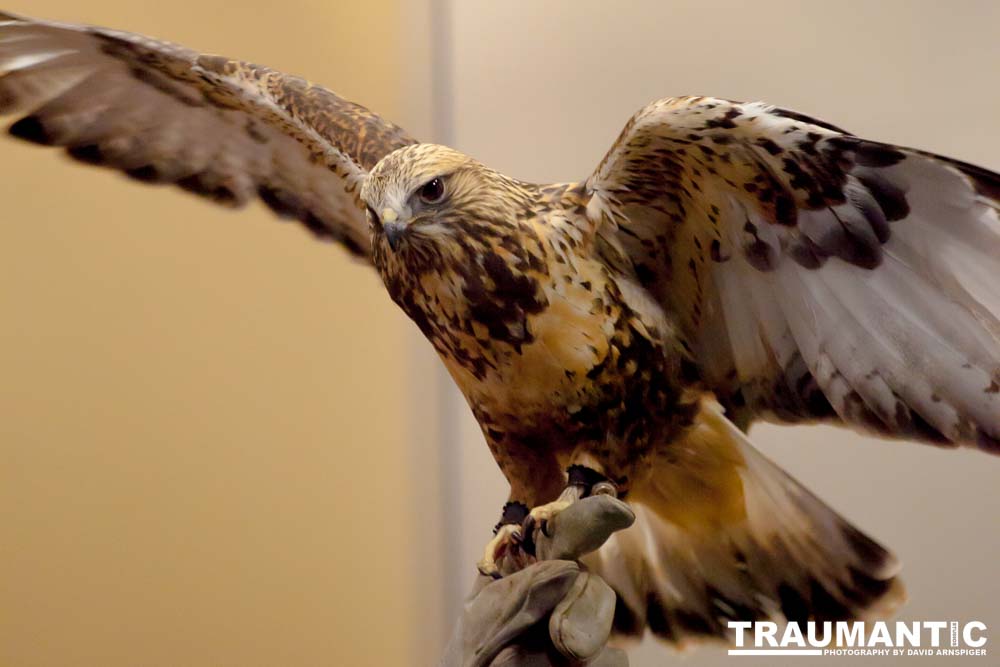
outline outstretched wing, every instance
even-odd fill
[[[179,46],[128,33],[92,27],[37,21],[0,12],[0,115],[15,114],[21,117],[8,130],[13,136],[40,144],[65,147],[71,156],[83,162],[113,167],[140,181],[173,184],[233,207],[259,197],[280,216],[299,220],[320,237],[339,241],[356,254],[367,257],[369,244],[366,218],[357,196],[360,182],[382,156],[413,141],[403,130],[365,109],[307,81],[248,63],[198,53]]]
[[[659,101],[636,114],[586,185],[593,193],[587,214],[599,223],[600,236],[665,308],[678,327],[703,379],[742,427],[758,417],[781,420],[830,419],[886,435],[924,440],[948,446],[971,445],[1000,454],[1000,175],[970,165],[918,151],[862,140],[827,124],[762,104],[694,97]]]

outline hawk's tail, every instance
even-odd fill
[[[627,636],[641,634],[646,626],[663,639],[679,644],[703,638],[732,636],[726,622],[734,620],[831,620],[877,618],[891,614],[906,597],[897,575],[899,566],[893,555],[854,527],[759,452],[713,401],[704,405],[697,425],[673,449],[671,458],[656,462],[652,476],[629,496],[638,517],[633,527],[617,534],[588,561],[617,592],[616,629]]]

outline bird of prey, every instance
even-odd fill
[[[614,493],[636,508],[637,522],[590,557],[589,564],[618,592],[617,629],[625,634],[650,630],[675,644],[727,635],[727,620],[866,618],[891,612],[903,597],[895,558],[753,448],[744,432],[755,421],[835,423],[892,438],[1000,452],[1000,175],[953,159],[864,139],[814,118],[764,104],[692,96],[656,101],[637,112],[586,181],[541,186],[508,177],[449,147],[417,142],[397,126],[317,85],[254,64],[208,55],[125,32],[0,15],[0,113],[18,116],[8,133],[29,142],[62,147],[76,160],[115,168],[140,181],[172,184],[231,206],[259,198],[281,216],[297,219],[318,236],[337,241],[377,269],[390,295],[431,342],[467,400],[510,487],[510,497],[480,567],[497,576],[532,560],[533,539],[562,508],[587,494]]]

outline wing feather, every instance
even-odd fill
[[[614,588],[620,601],[616,609],[615,630],[624,635],[640,636],[647,625],[653,633],[682,647],[698,640],[729,637],[728,620],[813,621],[880,618],[893,613],[905,597],[895,557],[848,522],[754,448],[745,435],[723,416],[718,405],[705,401],[693,429],[684,435],[670,459],[652,459],[653,472],[648,483],[635,489],[630,501],[636,512],[636,523],[615,535],[599,550],[584,560]]]
[[[321,238],[338,241],[357,255],[368,257],[368,225],[357,195],[360,182],[383,155],[414,141],[399,127],[323,88],[258,65],[199,53],[183,47],[120,31],[27,19],[0,12],[0,114],[19,116],[9,129],[13,136],[39,144],[64,147],[71,157],[86,163],[115,168],[142,182],[169,183],[226,205],[239,206],[259,198],[281,217],[296,219]]]
[[[830,419],[886,435],[1000,451],[1000,176],[985,169],[923,152],[860,139],[830,125],[759,103],[744,104],[709,98],[679,98],[653,103],[634,117],[586,184],[593,194],[587,213],[625,249],[637,279],[658,299],[678,325],[709,389],[713,390],[741,426],[761,417],[787,421]]]

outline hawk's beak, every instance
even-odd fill
[[[394,222],[385,222],[383,225],[383,230],[390,247],[393,251],[397,250],[406,226],[404,223]]]
[[[398,247],[405,229],[405,224],[398,221],[398,214],[393,208],[385,208],[382,213],[383,229],[384,233],[392,251],[396,251]]]

